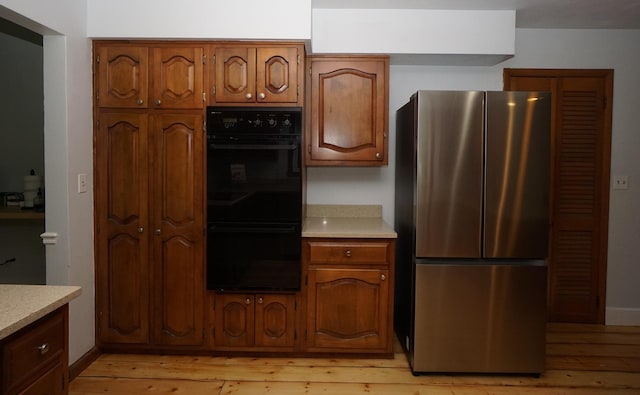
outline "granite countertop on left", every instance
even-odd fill
[[[34,322],[67,303],[81,294],[81,287],[77,286],[33,285],[7,284],[0,284],[0,340],[5,338]]]

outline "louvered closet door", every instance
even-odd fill
[[[552,91],[554,104],[553,124],[552,203],[552,220],[551,247],[549,263],[549,317],[550,321],[597,323],[604,323],[609,187],[611,109],[607,107],[611,93],[611,74],[607,71],[593,71],[590,76],[588,71],[557,71],[557,76],[550,75],[555,70],[540,70],[541,77],[533,78],[537,70],[506,70],[505,75],[505,89],[518,90],[535,90],[546,89]],[[508,75],[527,71],[529,76]],[[577,76],[566,75],[573,73]]]
[[[556,145],[555,195],[554,216],[555,236],[552,241],[553,263],[550,282],[551,290],[550,298],[552,319],[576,322],[597,322],[599,299],[605,299],[597,293],[600,276],[606,276],[606,271],[599,272],[600,263],[606,259],[607,222],[600,220],[608,214],[608,196],[603,196],[608,190],[608,172],[604,174],[602,163],[606,159],[608,169],[609,152],[604,152],[604,85],[601,81],[588,78],[564,78],[559,82],[558,103],[558,129],[555,137]]]

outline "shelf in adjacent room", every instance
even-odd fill
[[[45,212],[37,212],[33,210],[27,210],[17,207],[10,206],[8,207],[0,207],[0,220],[5,219],[23,219],[28,220],[33,219],[40,220],[45,218]]]

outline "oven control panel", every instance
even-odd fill
[[[249,133],[289,134],[297,134],[301,132],[302,110],[298,107],[267,108],[227,107],[207,107],[207,130],[208,134]]]

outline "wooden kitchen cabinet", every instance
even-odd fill
[[[7,395],[20,394],[52,394],[56,395],[68,393],[68,307],[67,304],[7,338],[0,345],[2,360],[2,370],[0,378],[2,393]]]
[[[95,45],[97,82],[96,103],[101,108],[122,108],[195,109],[204,107],[206,98],[204,88],[205,72],[204,74],[205,50],[203,46],[188,45],[170,46],[144,43],[129,45],[97,42]]]
[[[296,344],[296,294],[240,294],[216,293],[215,298],[215,350],[241,350],[245,351],[262,350],[293,350]]]
[[[308,85],[310,99],[307,110],[311,126],[307,128],[307,137],[306,164],[314,166],[379,166],[388,164],[388,124],[389,58],[385,56],[318,56],[308,58],[310,73]]]
[[[98,115],[95,144],[96,282],[98,343],[103,346],[118,345],[195,346],[203,344],[204,320],[204,144],[203,117],[201,112],[187,111],[154,112],[123,110],[101,110]]]
[[[388,355],[393,353],[393,269],[395,241],[391,239],[321,239],[311,238],[303,240],[303,265],[307,275],[306,296],[306,331],[305,350],[312,352],[335,352],[374,353]]]
[[[270,105],[303,106],[303,66],[304,48],[302,44],[294,44],[246,45],[235,43],[218,46],[214,49],[214,57],[212,74],[213,78],[211,101],[212,105]]]

